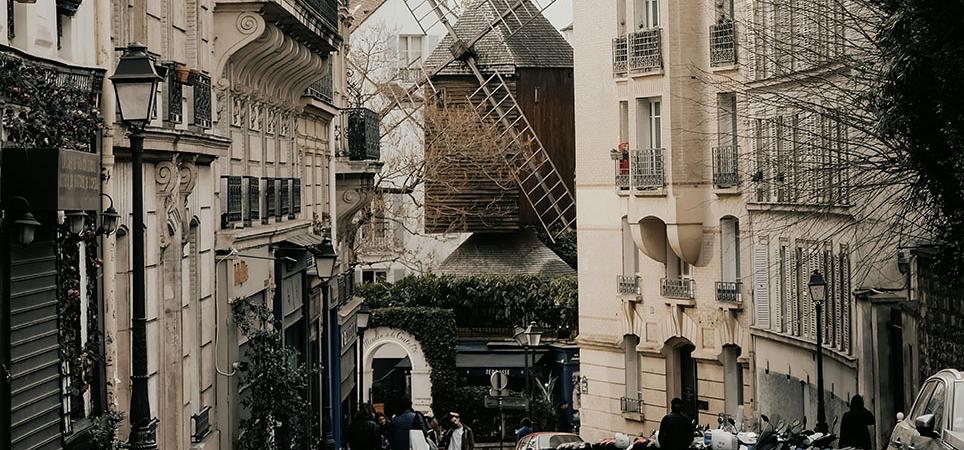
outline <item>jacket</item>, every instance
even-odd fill
[[[419,415],[410,409],[397,415],[392,421],[390,426],[389,435],[390,446],[392,450],[410,450],[410,442],[409,431],[414,430],[420,430],[424,433],[426,428],[424,423]]]
[[[348,429],[347,438],[349,446],[351,450],[380,450],[381,446],[380,442],[381,438],[381,433],[377,424],[371,418],[359,416],[351,423]]]
[[[680,413],[670,413],[663,417],[660,425],[658,437],[659,446],[663,450],[687,450],[692,445],[694,433],[692,422],[687,416]]]
[[[475,445],[473,432],[468,426],[463,424],[462,427],[464,431],[462,437],[461,450],[474,450]],[[451,439],[454,428],[447,429],[442,437],[442,442],[439,446],[439,450],[447,450]]]

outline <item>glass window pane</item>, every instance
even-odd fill
[[[932,396],[925,410],[924,414],[934,414],[934,431],[940,433],[943,429],[943,415],[945,400],[945,384],[942,382],[938,382],[935,388]]]

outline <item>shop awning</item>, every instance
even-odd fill
[[[525,367],[525,355],[521,352],[513,352],[511,353],[459,353],[456,357],[456,367],[468,369],[474,368],[491,369],[521,368]],[[536,354],[535,361],[538,361],[548,352],[544,350],[535,351]],[[534,363],[530,353],[530,365]]]

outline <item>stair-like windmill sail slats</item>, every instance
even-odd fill
[[[468,100],[483,122],[491,121],[495,127],[502,128],[502,132],[511,136],[519,155],[514,155],[508,152],[503,153],[517,183],[538,217],[542,225],[553,239],[575,224],[575,200],[535,132],[529,123],[501,75],[496,71],[492,76],[485,80],[475,92],[468,96]],[[519,156],[525,157],[519,165]],[[508,120],[511,115],[515,120]]]

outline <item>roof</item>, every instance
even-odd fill
[[[514,26],[508,27],[502,22],[493,30],[484,35],[474,46],[477,63],[486,71],[500,70],[505,73],[511,73],[516,67],[535,68],[573,68],[573,54],[572,47],[555,27],[540,13],[538,8],[527,0],[514,14],[507,15],[506,20]],[[459,38],[465,41],[469,41],[490,28],[490,24],[509,8],[508,2],[481,0],[471,0],[454,26],[455,31]],[[447,34],[426,61],[426,66],[435,67],[447,61],[451,56],[449,48],[456,41],[451,34]],[[472,74],[463,62],[455,61],[438,73],[444,75],[455,75]],[[525,25],[519,30],[517,17]],[[509,37],[509,34],[515,29],[519,31]]]
[[[576,274],[575,270],[541,242],[534,232],[527,230],[505,233],[474,233],[449,255],[437,271],[442,274],[459,276],[494,275],[516,275],[523,274],[555,277]]]
[[[379,8],[387,0],[350,0],[349,5],[349,10],[354,17],[353,28],[357,28],[359,26]]]

